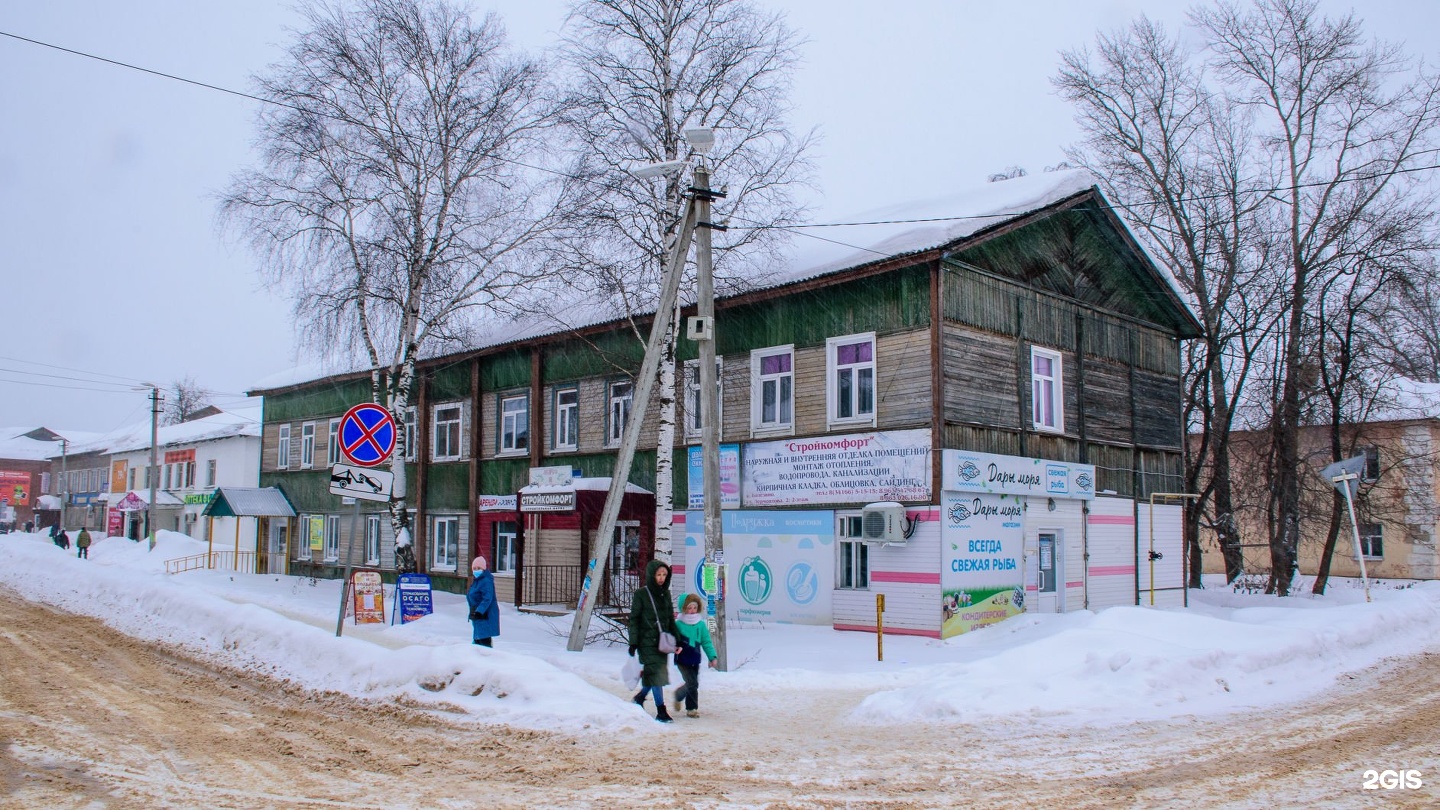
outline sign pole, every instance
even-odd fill
[[[1332,478],[1332,483],[1339,488],[1343,489],[1352,526],[1352,537],[1357,562],[1359,566],[1362,583],[1367,603],[1372,601],[1368,583],[1368,579],[1358,531],[1358,524],[1354,507],[1353,498],[1349,481],[1359,479],[1359,475],[1353,472],[1349,472]]]
[[[354,541],[358,526],[360,510],[359,499],[353,499],[352,517],[349,536],[347,539],[344,569],[339,610],[337,620],[336,636],[341,637],[343,630],[343,622],[350,585]]]

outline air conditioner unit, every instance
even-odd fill
[[[903,545],[906,541],[905,525],[906,521],[905,509],[901,504],[894,502],[880,502],[865,506],[861,513],[861,539],[866,542]]]

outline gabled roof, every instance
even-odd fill
[[[223,487],[216,490],[210,502],[202,514],[211,517],[294,517],[297,513],[283,491],[277,487],[252,488],[234,487]]]

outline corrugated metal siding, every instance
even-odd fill
[[[1089,558],[1089,606],[1093,611],[1115,606],[1133,606],[1136,601],[1136,580],[1134,502],[1127,498],[1099,497],[1091,501],[1087,522]]]
[[[1184,558],[1183,543],[1183,507],[1176,505],[1158,505],[1154,507],[1154,518],[1152,523],[1150,503],[1143,501],[1138,504],[1136,530],[1140,561],[1138,573],[1140,606],[1151,606],[1152,570],[1154,591],[1153,604],[1157,607],[1182,605],[1185,597],[1183,575]],[[1163,557],[1151,563],[1149,556],[1151,547]]]
[[[1038,539],[1041,532],[1056,532],[1063,557],[1061,574],[1064,582],[1063,601],[1060,606],[1062,613],[1084,609],[1085,597],[1085,569],[1082,501],[1074,499],[1054,499],[1055,511],[1048,510],[1049,499],[1042,497],[1028,497],[1025,518],[1025,534],[1024,581],[1026,589],[1026,612],[1035,612],[1038,599],[1037,579]]]
[[[911,630],[938,636],[942,622],[940,577],[941,535],[938,505],[906,510],[909,515],[922,515],[905,547],[872,545],[869,554],[871,581],[868,590],[835,589],[832,596],[835,626],[874,628],[876,616],[876,594],[885,594],[885,626],[887,630]]]

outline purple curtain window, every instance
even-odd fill
[[[868,341],[851,344],[842,344],[837,347],[837,364],[842,365],[848,365],[865,362],[870,362],[872,358],[872,344]]]

